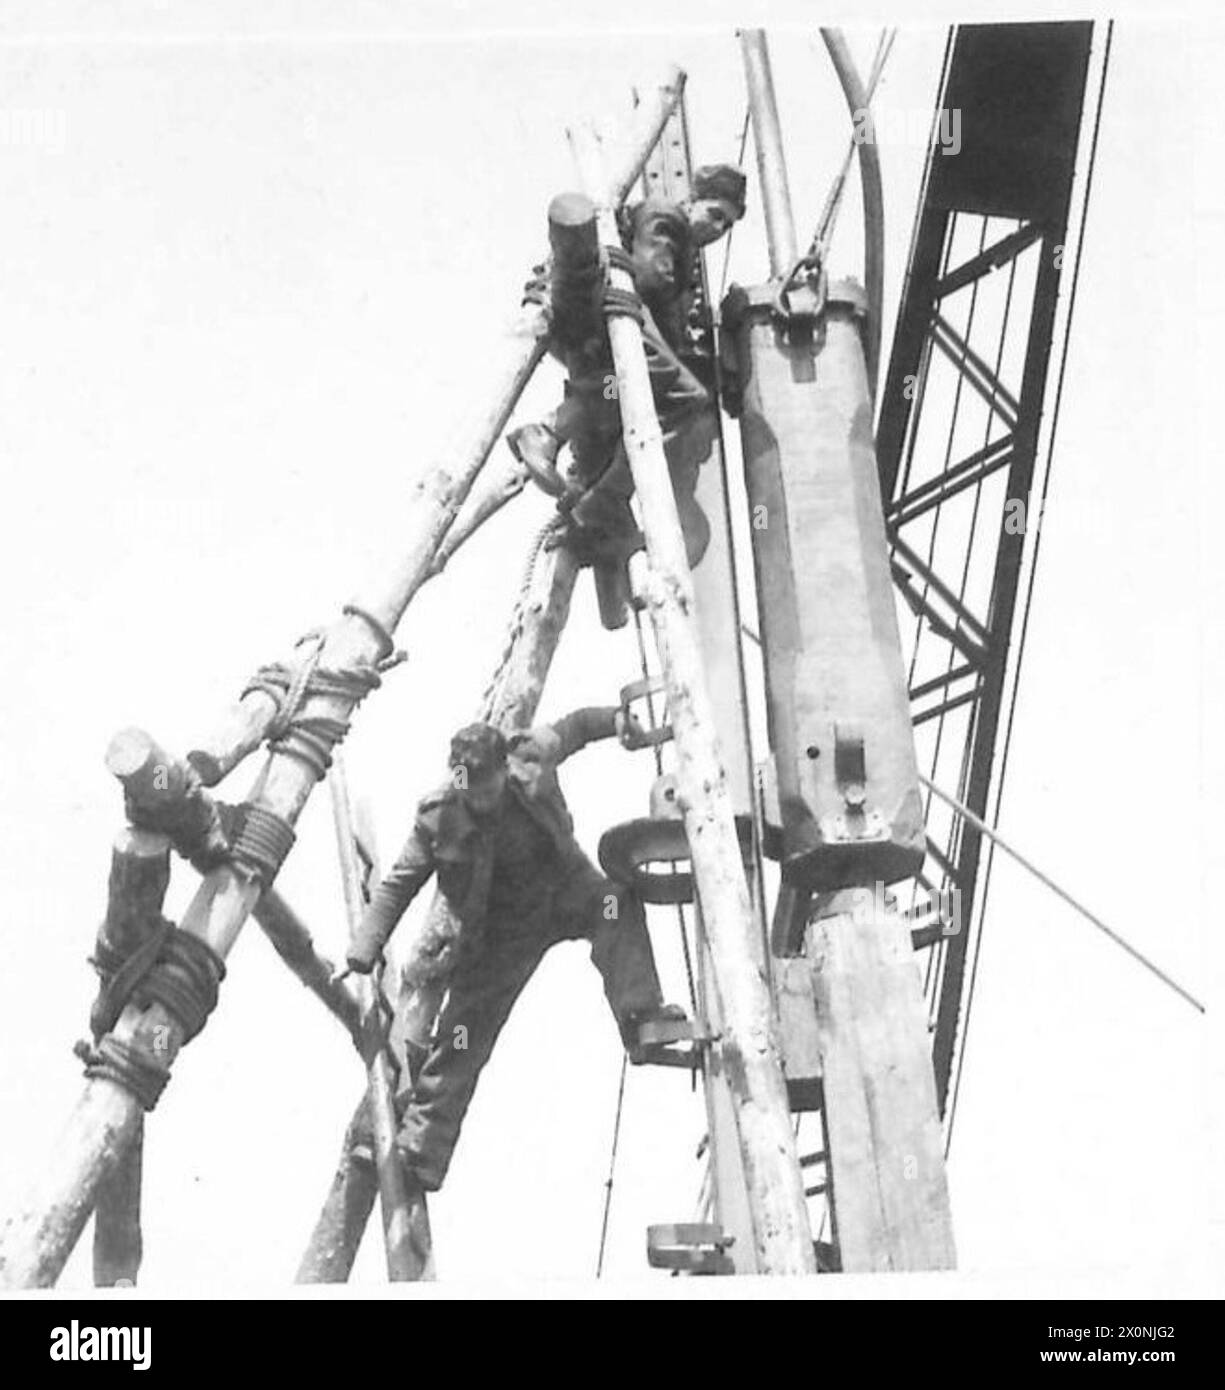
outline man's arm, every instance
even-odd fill
[[[556,740],[555,762],[560,763],[589,743],[617,736],[621,733],[620,720],[621,711],[619,706],[597,707],[592,706],[576,710],[555,722],[550,728]]]
[[[418,820],[398,858],[374,891],[350,947],[347,959],[348,968],[366,974],[371,970],[405,911],[436,868],[432,841]]]

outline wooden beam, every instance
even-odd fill
[[[363,1096],[345,1133],[337,1166],[328,1193],[295,1277],[297,1283],[341,1283],[347,1280],[378,1193],[378,1177],[371,1144],[367,1092]]]
[[[125,826],[119,833],[114,844],[108,892],[108,908],[98,944],[121,958],[144,944],[160,924],[163,902],[169,879],[170,840],[165,835]],[[95,1286],[135,1285],[142,1256],[140,1206],[143,1153],[143,1126],[139,1126],[123,1158],[98,1188],[94,1215],[93,1272]]]
[[[253,916],[280,957],[302,984],[314,994],[345,1029],[357,1047],[361,1046],[361,1025],[359,1001],[355,990],[349,981],[335,979],[337,967],[331,961],[317,953],[309,930],[277,890],[267,888],[253,909]]]
[[[93,1251],[93,1279],[96,1287],[135,1286],[143,1252],[143,1243],[140,1219],[143,1157],[143,1116],[132,1141],[111,1172],[99,1183],[96,1202]]]
[[[388,1278],[395,1282],[421,1279],[429,1260],[428,1231],[424,1195],[419,1189],[411,1193],[395,1142],[397,1124],[394,1109],[395,1072],[384,1041],[381,1011],[382,969],[377,969],[358,983],[368,1078],[367,1099],[382,1212]],[[338,749],[329,776],[346,911],[351,934],[358,931],[367,902],[356,852],[351,808],[343,759]],[[427,1236],[425,1250],[417,1249],[413,1235],[424,1226]]]
[[[760,188],[766,224],[771,276],[783,276],[790,272],[798,258],[795,228],[766,37],[762,29],[746,29],[739,33],[748,94]]]
[[[718,741],[693,610],[693,588],[638,321],[621,313],[608,319],[608,334],[616,370],[624,443],[635,486],[647,548],[644,590],[660,650],[676,750],[679,794],[723,1017],[720,1052],[736,1102],[736,1123],[754,1223],[755,1243],[762,1273],[815,1273],[813,1247],[788,1105],[770,989],[760,962],[761,945],[743,868],[726,773]],[[621,246],[614,206],[608,195],[598,143],[590,131],[571,130],[570,136],[586,193],[597,203],[601,241],[609,248]],[[611,285],[626,294],[636,293],[630,272],[611,267]]]
[[[398,561],[326,630],[319,665],[334,672],[369,668],[387,655],[387,643],[414,594],[431,573],[437,549],[545,348],[546,313],[533,305],[522,313],[489,408],[474,414],[473,436],[451,465],[433,467],[415,486],[397,530],[401,549]],[[108,1078],[89,1078],[34,1192],[0,1234],[0,1286],[24,1287],[54,1284],[93,1207],[98,1185],[112,1171],[140,1128],[142,1106],[132,1092]],[[208,873],[182,919],[181,930],[198,938],[225,959],[266,886],[259,875],[231,861]],[[317,776],[308,762],[281,747],[269,752],[249,802],[292,828],[312,792]],[[155,1004],[145,1009],[127,1007],[111,1032],[116,1040],[147,1060],[170,1066],[183,1042],[183,1027],[162,1005]],[[360,696],[358,690],[308,692],[300,710],[302,718],[347,727]],[[197,750],[192,765],[222,776],[249,749],[217,746]]]
[[[861,887],[824,898],[808,930],[806,948],[813,973],[835,1235],[844,1272],[947,1269],[955,1266],[955,1250],[922,978],[905,917],[887,908],[881,895]]]

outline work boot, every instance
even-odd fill
[[[682,1006],[671,1004],[658,1004],[632,1013],[624,1021],[621,1028],[622,1037],[630,1062],[638,1066],[647,1060],[650,1048],[665,1045],[658,1043],[644,1044],[640,1038],[644,1025],[674,1023],[683,1024],[688,1022],[688,1015]]]
[[[507,434],[506,441],[514,457],[526,467],[533,481],[550,496],[561,497],[567,492],[566,484],[557,468],[557,459],[563,442],[548,425],[538,422],[518,427]]]

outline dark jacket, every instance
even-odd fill
[[[440,890],[458,919],[466,937],[479,930],[485,915],[494,855],[493,832],[470,814],[460,792],[449,782],[420,801],[413,829],[400,855],[376,889],[348,954],[351,968],[369,971],[416,894],[436,871]],[[588,743],[615,735],[616,706],[582,708],[549,725],[537,727],[509,738],[507,795],[515,798],[552,841],[559,873],[564,878],[566,867],[588,862],[573,834],[573,823],[556,777],[558,765]]]

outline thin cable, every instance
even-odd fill
[[[855,153],[857,141],[853,136],[849,141],[840,171],[831,185],[816,229],[811,240],[808,254],[825,260],[836,223],[849,173]],[[867,96],[869,107],[898,33],[895,28],[882,30],[867,87]]]
[[[735,231],[734,222],[726,239],[718,302],[721,303],[725,294],[729,270],[732,241]],[[750,124],[750,106],[746,103],[745,112],[742,125],[738,154],[735,167],[739,170],[743,168],[745,154]]]
[[[627,1070],[627,1056],[623,1051],[615,1115],[613,1135],[611,1143],[608,1176],[605,1183],[605,1197],[596,1272],[596,1277],[601,1278],[605,1253],[617,1159]]]
[[[981,833],[1030,872],[1036,878],[1200,1012],[1206,1012],[1205,1006],[1194,996],[1118,933],[1111,928],[1006,841],[961,801],[940,789],[932,780],[920,772],[918,776],[933,793],[959,813]]]

